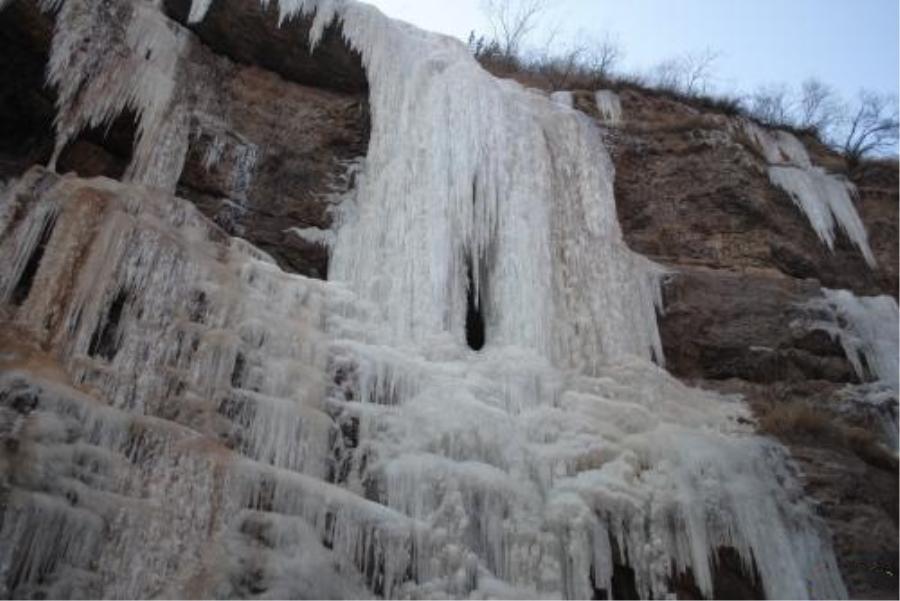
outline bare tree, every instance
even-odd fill
[[[782,84],[759,87],[750,97],[750,104],[749,111],[752,116],[762,122],[769,125],[793,124],[791,95],[788,87]]]
[[[509,60],[515,59],[519,54],[524,41],[536,26],[540,16],[547,8],[548,0],[482,0],[482,8],[491,26],[494,39],[499,44],[501,53]]]
[[[681,58],[683,74],[682,91],[689,95],[706,94],[711,86],[714,73],[714,65],[720,56],[718,52],[707,48],[701,51],[687,54]]]
[[[833,129],[843,117],[842,113],[844,109],[837,95],[831,87],[816,78],[809,78],[802,83],[796,109],[797,113],[796,121],[798,126],[805,129],[814,129],[821,136],[825,137],[831,134]]]
[[[666,60],[658,64],[653,70],[652,78],[660,88],[692,96],[707,93],[711,87],[714,76],[714,65],[719,57],[719,53],[708,48],[702,51],[688,53],[676,58]]]
[[[594,80],[594,86],[598,85],[603,81],[608,79],[624,55],[621,44],[608,33],[602,38],[596,39],[587,46],[584,56],[584,69],[591,74]]]
[[[878,94],[870,91],[862,90],[859,95],[859,104],[847,119],[843,147],[844,153],[853,168],[867,157],[880,154],[896,154],[898,141],[898,102],[895,96]]]
[[[592,89],[599,87],[608,79],[614,67],[622,54],[620,47],[609,35],[600,38],[579,34],[573,41],[564,46],[554,44],[551,38],[542,52],[537,55],[532,64],[546,79],[549,86],[556,90],[569,89],[574,86]]]
[[[675,92],[680,91],[681,83],[681,65],[679,59],[668,59],[656,65],[652,70],[652,74],[650,78],[656,86],[664,90]]]

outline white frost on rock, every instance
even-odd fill
[[[870,268],[875,266],[875,259],[870,247],[867,233],[853,202],[857,194],[855,186],[844,177],[827,173],[822,167],[814,166],[803,144],[791,133],[779,130],[770,131],[748,120],[741,120],[740,126],[745,134],[758,145],[769,164],[768,170],[770,181],[786,192],[807,218],[819,238],[829,249],[833,249],[836,227],[840,227],[861,252]]]
[[[615,92],[608,90],[598,90],[595,94],[595,99],[597,107],[603,122],[609,125],[617,125],[621,123],[622,111],[621,101],[619,97]]]

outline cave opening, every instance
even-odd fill
[[[483,304],[481,296],[481,290],[476,288],[473,276],[473,266],[470,260],[467,267],[467,300],[466,323],[466,341],[469,348],[476,351],[480,351],[484,346],[485,342],[485,328],[483,312]]]
[[[104,176],[112,179],[121,180],[131,162],[137,130],[138,119],[134,111],[126,110],[109,123],[85,129],[67,144],[60,154],[57,164],[57,173],[75,172],[78,176],[86,178]]]
[[[109,307],[105,318],[99,322],[90,339],[88,352],[89,356],[99,356],[111,362],[118,352],[119,342],[119,326],[126,305],[129,299],[129,292],[124,289],[118,291]]]
[[[54,136],[53,126],[55,94],[44,82],[48,62],[53,22],[38,10],[36,2],[14,2],[0,10],[0,45],[4,50],[0,55],[0,80],[6,83],[0,87],[0,180],[20,175],[32,165],[47,162],[53,150]]]

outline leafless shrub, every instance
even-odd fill
[[[766,125],[779,126],[792,122],[792,114],[793,110],[790,90],[785,84],[778,84],[759,87],[750,97],[750,104],[749,111],[752,116]]]
[[[714,77],[714,66],[719,57],[719,53],[708,48],[698,52],[688,53],[681,56],[661,62],[652,71],[652,79],[658,87],[690,96],[706,94],[710,91]]]
[[[875,155],[896,154],[898,139],[898,106],[896,97],[862,90],[859,95],[858,103],[847,119],[844,131],[842,150],[852,166],[858,165],[862,159]]]
[[[537,25],[541,15],[546,11],[548,5],[547,0],[482,0],[482,8],[492,29],[493,39],[498,46],[500,54],[508,60],[513,61],[519,57],[524,42]]]
[[[809,78],[802,83],[796,109],[797,113],[797,126],[803,129],[809,129],[824,133],[830,131],[840,122],[844,108],[838,96],[830,86],[815,78]]]

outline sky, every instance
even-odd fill
[[[784,83],[795,87],[812,75],[832,86],[847,99],[853,98],[861,88],[897,95],[900,90],[900,1],[891,0],[551,0],[542,25],[533,35],[533,42],[540,44],[553,28],[559,30],[555,40],[561,41],[581,35],[601,37],[608,34],[617,39],[625,54],[619,71],[644,73],[662,61],[690,52],[699,52],[708,48],[716,52],[714,92],[734,94],[749,93],[761,86]],[[389,15],[428,29],[466,39],[471,29],[483,34],[490,31],[479,0],[365,0]]]

